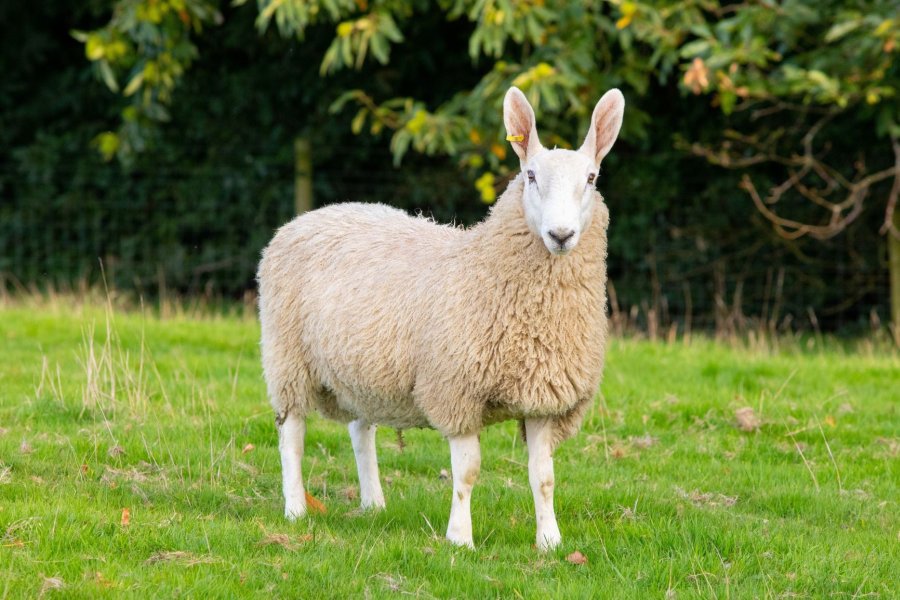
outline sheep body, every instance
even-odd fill
[[[552,256],[526,225],[522,204],[524,178],[520,173],[496,203],[487,219],[468,230],[447,226],[382,205],[350,203],[329,206],[298,217],[280,229],[263,254],[258,273],[263,364],[272,405],[282,422],[292,411],[302,417],[315,408],[329,418],[350,422],[357,419],[398,428],[433,427],[448,437],[470,433],[498,420],[552,417],[554,446],[576,432],[600,382],[607,334],[606,307],[606,236],[609,214],[597,191],[593,217],[578,246],[566,257]]]

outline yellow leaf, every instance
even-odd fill
[[[350,21],[346,21],[341,23],[337,27],[337,31],[338,37],[343,38],[350,36],[354,28],[354,24]]]
[[[879,37],[889,32],[893,24],[893,19],[886,19],[874,30],[874,35]]]
[[[486,172],[475,181],[475,186],[480,193],[482,201],[489,204],[493,202],[496,198],[496,193],[494,189],[494,183],[495,179],[494,174],[490,172]]]
[[[622,16],[616,23],[617,29],[624,29],[631,23],[637,11],[637,6],[635,2],[622,2],[620,9]]]
[[[425,110],[418,110],[411,119],[407,122],[406,127],[413,135],[418,134],[422,130],[426,123],[427,117]]]
[[[835,418],[831,415],[827,415],[824,419],[824,421],[829,427],[834,428],[836,427],[836,422]]]
[[[129,508],[123,508],[122,510],[120,523],[122,527],[127,527],[130,525],[130,521],[131,517]]]
[[[85,51],[86,57],[92,61],[98,60],[104,57],[105,53],[105,49],[103,43],[98,36],[92,35],[88,37],[85,47]]]

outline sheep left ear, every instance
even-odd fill
[[[522,165],[540,151],[542,147],[539,140],[536,125],[534,111],[524,94],[517,87],[510,87],[504,99],[504,122],[507,132],[507,139],[520,159]]]
[[[618,90],[614,88],[605,93],[596,105],[592,115],[591,124],[584,142],[579,151],[587,155],[598,166],[611,149],[616,140],[622,124],[625,105],[624,95]]]

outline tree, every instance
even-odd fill
[[[884,213],[882,233],[891,237],[891,257],[900,257],[895,216],[898,163],[887,158],[900,133],[897,97],[900,79],[894,58],[900,39],[895,0],[805,3],[797,0],[751,0],[735,3],[712,0],[565,2],[557,0],[442,0],[436,4],[447,20],[468,27],[468,58],[481,74],[477,82],[459,82],[450,97],[434,106],[419,97],[379,97],[372,89],[354,88],[330,99],[332,111],[354,109],[353,132],[390,136],[393,155],[398,163],[408,151],[451,156],[469,172],[484,201],[491,202],[511,168],[503,140],[499,109],[504,91],[512,84],[523,89],[545,123],[544,144],[566,147],[576,136],[572,124],[584,130],[592,103],[609,87],[626,87],[626,97],[638,97],[677,81],[681,95],[726,116],[732,126],[707,139],[685,138],[679,146],[720,166],[743,170],[742,188],[780,235],[822,238],[837,235],[861,217],[874,197]],[[142,148],[149,130],[166,118],[174,87],[197,55],[192,39],[221,18],[213,0],[118,0],[110,24],[94,32],[75,32],[107,85],[129,99],[118,132],[101,133],[96,142],[105,155],[125,158]],[[257,0],[259,31],[275,28],[282,35],[303,39],[311,28],[334,27],[333,38],[318,67],[323,77],[370,63],[390,64],[392,52],[433,3],[414,0]],[[651,116],[630,101],[622,137],[636,141],[647,134]],[[892,268],[893,323],[900,324],[900,267]],[[771,190],[765,199],[757,191],[762,180]],[[801,202],[825,211],[824,221]],[[893,179],[893,191],[883,191]]]

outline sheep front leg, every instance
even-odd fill
[[[449,438],[453,484],[453,494],[449,522],[447,532],[447,539],[454,544],[463,545],[474,548],[472,532],[471,512],[470,507],[471,493],[480,471],[481,459],[480,444],[477,432],[467,435]]]
[[[385,501],[380,483],[376,452],[375,425],[367,423],[362,420],[357,420],[349,423],[348,427],[356,460],[360,489],[361,507],[381,509],[385,507]]]
[[[536,519],[536,545],[539,550],[544,551],[554,548],[560,543],[561,537],[554,510],[553,501],[555,481],[552,454],[552,421],[545,419],[525,419],[526,439],[529,455],[529,480],[534,499]]]
[[[306,428],[306,420],[292,413],[288,413],[278,426],[279,440],[279,448],[281,459],[283,483],[283,491],[285,502],[285,515],[287,519],[292,520],[305,516],[307,509],[305,493],[302,478],[302,461]]]

